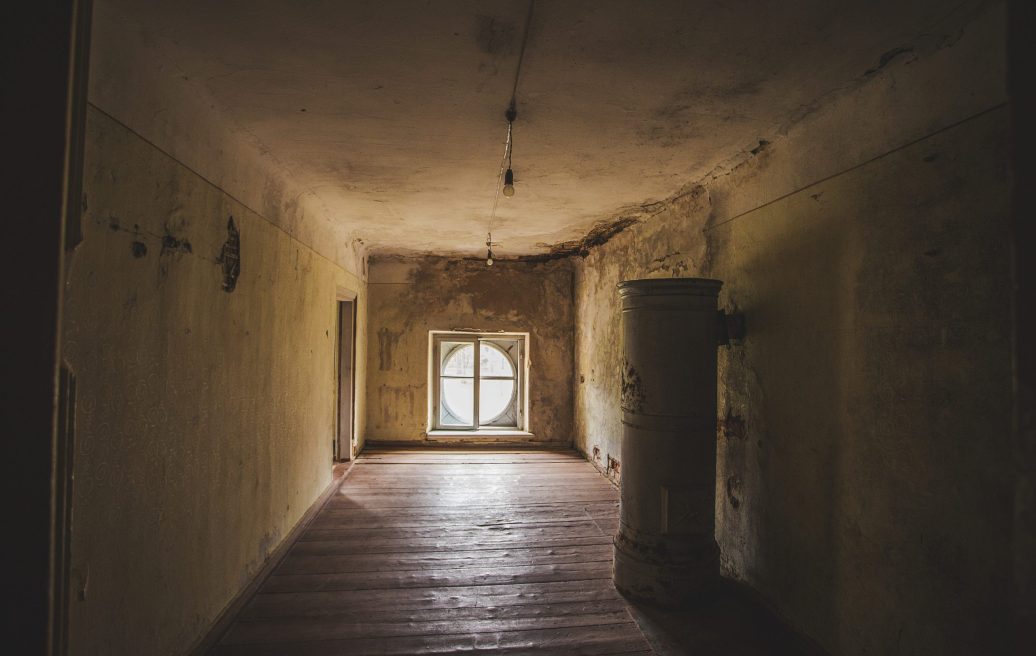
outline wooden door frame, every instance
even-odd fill
[[[333,453],[335,461],[350,461],[355,455],[357,417],[356,416],[356,358],[358,306],[358,295],[353,291],[339,288],[337,293],[335,306],[336,314],[335,363],[335,437]],[[343,338],[342,312],[345,302],[351,305],[351,321],[348,356],[351,364],[349,381],[350,385],[350,424],[346,444],[343,444],[342,407],[342,370]]]
[[[73,237],[82,201],[79,185],[83,165],[82,146],[85,129],[86,78],[91,6],[89,0],[48,0],[35,3],[21,3],[2,40],[5,102],[0,103],[5,147],[5,182],[15,192],[5,196],[7,215],[16,219],[6,223],[5,238],[13,245],[1,260],[5,281],[3,306],[15,309],[7,314],[5,325],[8,348],[4,356],[5,392],[0,402],[4,439],[0,475],[12,525],[17,527],[1,545],[3,562],[12,563],[4,590],[11,601],[1,619],[10,653],[55,654],[63,647],[64,624],[58,603],[64,562],[55,550],[58,498],[68,481],[58,466],[56,455],[63,446],[57,431],[59,366],[61,361],[61,315],[66,233]]]

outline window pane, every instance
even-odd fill
[[[440,424],[448,426],[472,426],[474,404],[473,400],[474,390],[473,379],[441,379]],[[470,345],[467,350],[472,351]]]
[[[480,380],[479,415],[480,424],[486,424],[492,422],[509,408],[515,391],[515,384],[513,380]]]
[[[497,346],[485,343],[482,343],[480,349],[480,376],[504,376],[513,377],[514,373],[514,369],[510,359]]]
[[[451,376],[474,377],[474,363],[473,359],[474,351],[473,345],[469,342],[451,342],[445,341],[441,343],[442,365],[442,375]]]

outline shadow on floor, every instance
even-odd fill
[[[826,656],[826,652],[813,642],[797,634],[760,601],[752,591],[743,585],[724,579],[713,602],[690,608],[671,610],[631,602],[630,610],[658,656],[710,655],[737,656]]]

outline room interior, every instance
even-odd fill
[[[11,356],[5,412],[13,434],[39,436],[9,445],[7,485],[27,518],[10,562],[25,563],[11,590],[22,590],[25,654],[418,653],[693,653],[903,654],[1031,653],[1035,595],[1032,273],[1023,248],[1032,235],[1026,149],[1031,92],[1024,55],[1032,9],[996,0],[869,2],[503,1],[306,3],[94,0],[39,9],[15,44],[23,60],[50,43],[54,54],[13,79],[40,100],[23,108],[9,142],[35,152],[24,160],[21,238],[12,242],[12,302],[25,309]],[[400,555],[444,531],[435,559],[478,543],[511,506],[525,532],[450,566],[488,568],[447,606],[405,605],[407,599],[449,599],[446,582],[404,583],[418,556],[378,565],[397,585],[348,583],[376,551],[319,551],[320,530],[347,541],[393,525]],[[513,583],[591,594],[509,616],[478,605],[478,593]],[[263,630],[256,615],[281,590],[322,611]],[[410,637],[354,624],[363,607]],[[638,316],[640,293],[683,301]],[[692,533],[703,558],[692,567],[675,555]],[[340,590],[335,614],[304,594]],[[542,558],[505,581],[507,558]],[[324,568],[298,590],[287,584],[308,566]],[[649,542],[671,553],[629,556]],[[543,523],[577,540],[553,543]]]

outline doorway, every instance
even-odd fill
[[[336,437],[333,447],[334,461],[349,461],[355,454],[355,362],[356,340],[356,297],[343,299],[340,292],[338,301],[336,353],[337,405]]]

